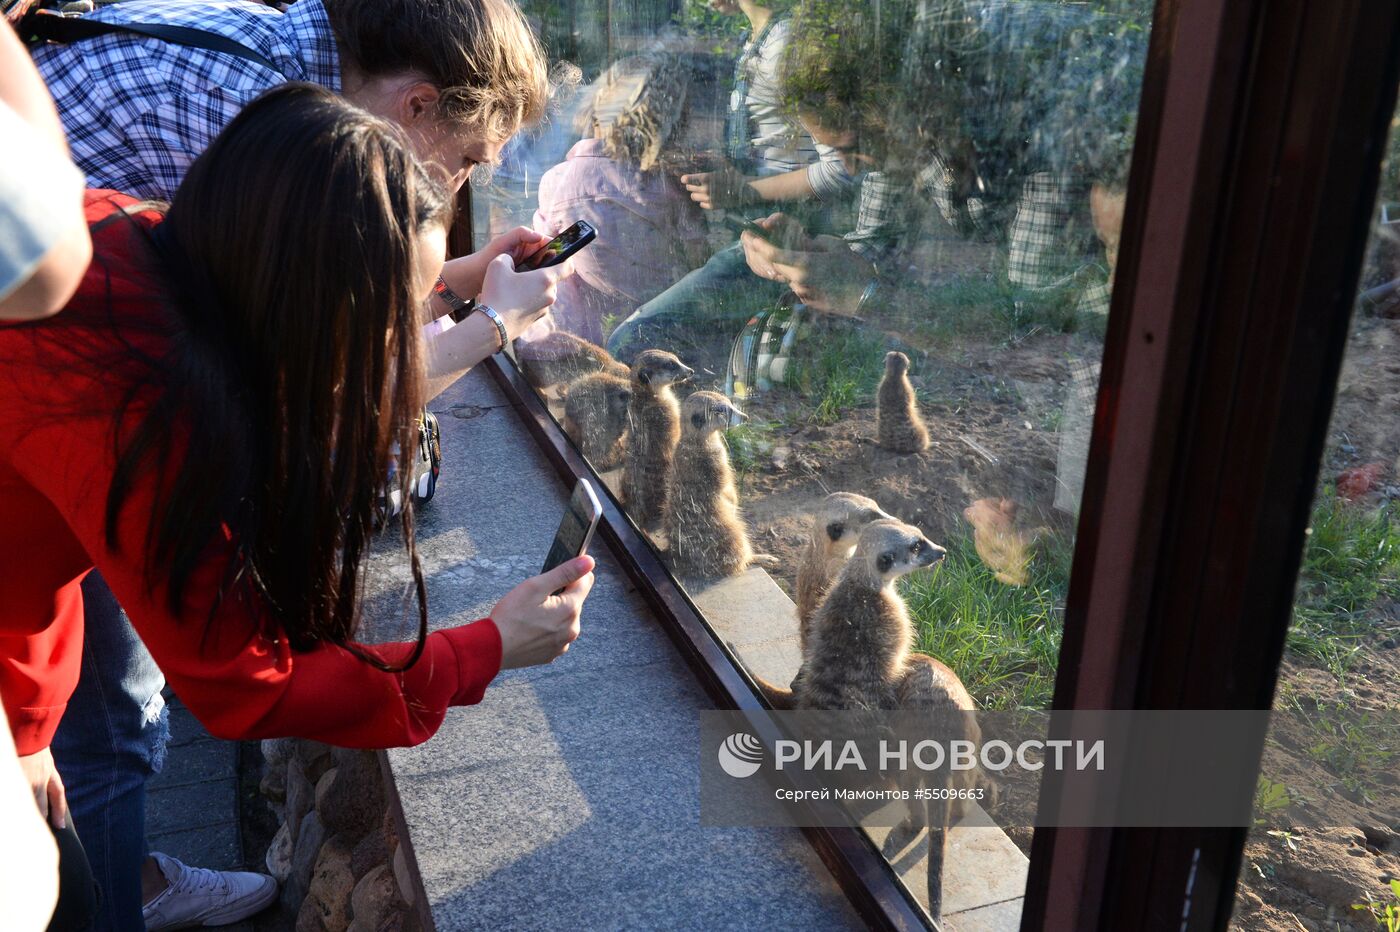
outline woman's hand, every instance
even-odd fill
[[[68,820],[68,809],[64,787],[56,768],[50,750],[46,748],[41,751],[18,758],[21,768],[34,794],[40,814],[55,828],[65,828]]]
[[[579,635],[582,605],[593,585],[595,561],[588,555],[567,562],[547,573],[527,579],[513,589],[497,603],[490,616],[497,626],[502,642],[502,670],[548,663],[562,655]]]
[[[494,309],[502,317],[511,340],[519,336],[531,325],[542,317],[555,299],[557,284],[572,274],[571,263],[532,271],[514,272],[514,259],[509,255],[503,254],[492,261],[486,272],[485,281],[480,293],[480,300]]]
[[[494,260],[503,255],[510,256],[513,261],[518,261],[530,255],[549,240],[548,236],[539,233],[527,227],[517,227],[495,237],[481,249],[471,254],[445,263],[441,275],[451,290],[464,298],[475,298],[481,294],[489,267]],[[446,313],[445,305],[439,312]]]

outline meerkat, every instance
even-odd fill
[[[629,437],[623,480],[623,495],[626,511],[643,530],[649,531],[663,525],[670,496],[675,449],[680,437],[680,405],[671,386],[689,379],[694,371],[673,354],[652,349],[641,352],[633,363],[630,380],[631,397],[628,411]]]
[[[799,625],[799,644],[805,658],[811,621],[819,605],[841,569],[854,551],[862,529],[872,521],[891,518],[874,500],[854,493],[836,492],[827,496],[813,517],[809,539],[802,556],[796,579],[796,602]]]
[[[745,527],[738,511],[738,496],[726,446],[720,434],[748,418],[724,396],[712,391],[697,391],[688,396],[681,405],[681,438],[676,448],[672,487],[666,523],[668,558],[678,576],[693,578],[716,578],[741,573],[754,558]]]
[[[902,575],[936,564],[946,553],[916,528],[893,519],[882,519],[866,525],[853,552],[813,619],[808,653],[792,697],[798,710],[893,710],[926,712],[940,716],[939,721],[959,733],[938,735],[941,740],[981,740],[974,716],[975,703],[955,673],[934,658],[911,651],[914,630],[905,605],[894,585]],[[962,804],[953,805],[938,792],[937,798],[918,803],[905,822],[890,835],[910,841],[925,826],[930,831],[928,890],[930,914],[937,920],[941,912],[941,878],[948,827],[961,815]],[[941,788],[970,789],[978,783],[976,770],[950,772]]]
[[[877,445],[897,453],[913,453],[926,449],[929,444],[929,432],[918,410],[913,388],[908,378],[909,359],[904,353],[893,351],[886,354],[884,375],[878,387],[877,430]]]
[[[603,348],[572,334],[562,331],[553,331],[541,339],[530,343],[526,352],[520,354],[520,366],[527,381],[535,390],[543,390],[555,385],[570,383],[586,375],[603,372],[625,379],[630,375],[627,367],[618,362]]]
[[[604,372],[599,372],[578,379],[568,385],[565,398],[564,430],[579,446],[582,453],[594,468],[600,471],[616,468],[624,462],[629,407],[632,395],[629,380]]]

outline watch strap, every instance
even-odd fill
[[[450,309],[449,313],[454,322],[460,323],[473,309],[477,303],[473,300],[462,298],[449,287],[440,274],[433,288],[433,293],[441,299]]]
[[[499,350],[504,350],[509,343],[508,331],[502,318],[493,308],[483,303],[475,303],[474,310],[483,314],[496,326],[500,341]]]

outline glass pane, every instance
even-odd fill
[[[854,564],[895,585],[909,618],[872,615],[870,624],[909,625],[913,647],[949,665],[980,709],[1046,709],[1050,700],[1150,21],[1149,0],[1061,3],[1048,0],[610,0],[524,0],[552,57],[576,64],[582,79],[542,130],[516,140],[474,200],[479,240],[524,223],[553,235],[582,220],[596,230],[548,317],[515,344],[520,367],[636,524],[651,540],[721,642],[781,701],[807,702],[786,692],[800,667],[880,667],[831,633],[846,622],[825,596]],[[1016,927],[1032,829],[1008,825],[951,833],[942,912],[952,926]],[[878,567],[887,518],[905,522],[890,533],[916,536],[945,548]],[[895,872],[927,904],[926,841],[892,852]]]
[[[1400,209],[1400,140],[1393,123],[1369,245],[1317,489],[1255,804],[1254,825],[1246,847],[1232,929],[1327,928],[1386,930],[1400,928],[1400,726],[1400,482]]]

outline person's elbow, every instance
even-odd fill
[[[58,240],[44,255],[37,266],[23,283],[0,301],[0,319],[15,321],[38,320],[55,314],[65,306],[74,294],[92,259],[92,244],[86,224],[80,212],[75,220]]]

